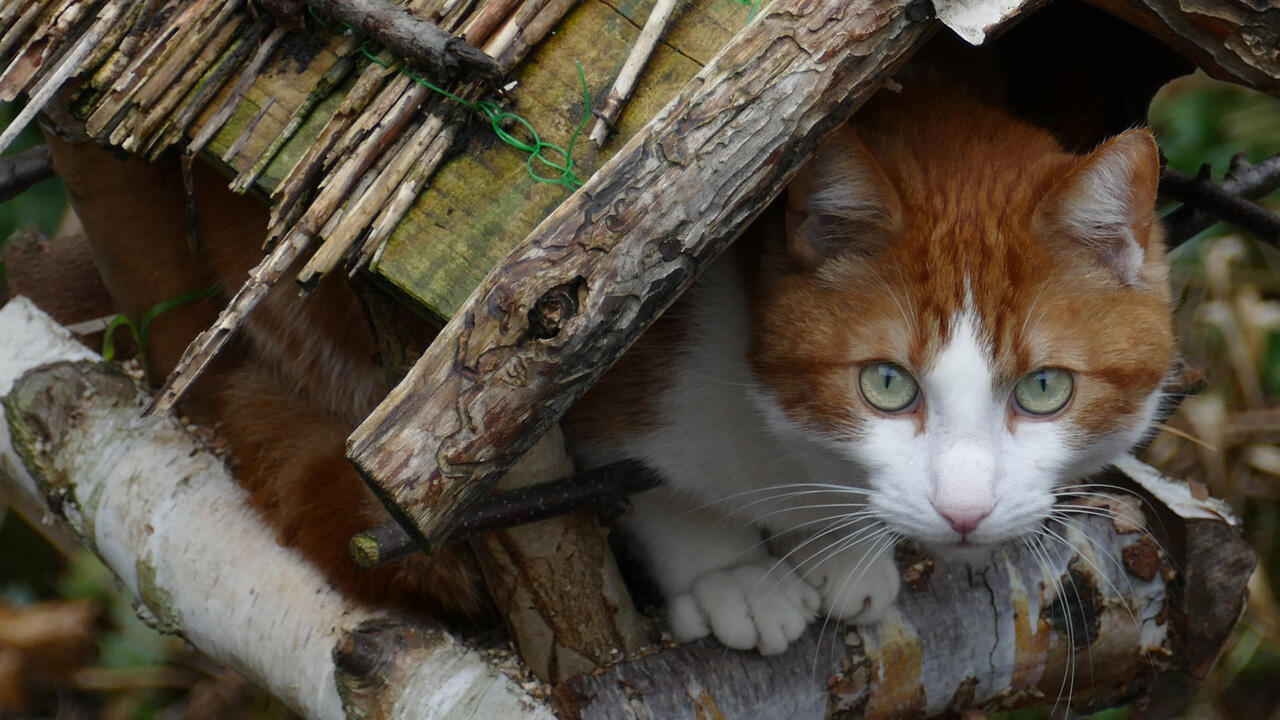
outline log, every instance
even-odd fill
[[[1280,96],[1280,55],[1274,51],[1280,41],[1280,26],[1277,22],[1275,5],[1253,0],[1086,0],[1092,5],[1106,11],[1156,37],[1191,60],[1212,77],[1248,86],[1274,96]]]
[[[487,533],[471,541],[491,596],[501,612],[521,657],[537,677],[546,682],[563,681],[580,674],[596,672],[630,655],[648,642],[648,632],[635,609],[605,537],[606,531],[591,512],[581,512]],[[571,473],[573,468],[558,427],[553,427],[517,462],[498,484],[500,490],[510,491]]]
[[[904,57],[937,26],[909,20],[902,3],[832,0],[777,0],[716,56],[654,120],[490,273],[407,376],[349,438],[348,455],[393,513],[432,548],[445,541],[460,514],[581,395],[694,278],[774,197],[823,136],[876,90]]]
[[[32,501],[103,559],[137,600],[140,614],[158,628],[177,633],[210,657],[245,674],[306,718],[417,717],[428,707],[437,718],[488,717],[553,718],[548,709],[441,628],[349,602],[295,552],[278,544],[274,532],[247,505],[247,497],[220,462],[172,418],[138,419],[146,398],[129,378],[108,367],[22,297],[0,309],[0,335],[8,340],[0,357],[0,390],[8,423],[0,425],[0,486]],[[374,666],[357,660],[378,659]]]
[[[1202,677],[1224,646],[1240,616],[1255,557],[1220,500],[1196,500],[1185,483],[1172,482],[1139,461],[1127,458],[1116,473],[1099,482],[1126,484],[1137,494],[1091,498],[1071,526],[1054,530],[1074,547],[1049,539],[1009,549],[997,564],[978,573],[962,564],[938,564],[899,554],[905,585],[896,607],[877,625],[850,629],[820,622],[780,656],[730,652],[706,639],[615,666],[604,673],[572,679],[557,690],[563,716],[592,720],[650,717],[678,720],[702,718],[860,718],[866,720],[949,717],[1043,704],[1089,712],[1139,698],[1161,672],[1175,668]]]

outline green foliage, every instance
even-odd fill
[[[68,207],[68,198],[60,179],[53,177],[38,184],[8,202],[0,203],[0,245],[19,228],[35,222],[46,235],[52,234]],[[43,136],[35,125],[29,125],[5,153],[13,154],[37,145],[44,144]],[[0,127],[7,127],[19,109],[14,103],[0,103]]]
[[[128,329],[140,354],[145,356],[149,345],[149,332],[151,323],[160,315],[178,307],[200,301],[215,294],[221,289],[219,283],[165,300],[150,308],[137,323],[123,312],[117,315],[108,325],[104,332],[102,354],[104,360],[111,361],[115,358],[115,333],[121,326]]]
[[[1280,151],[1280,100],[1242,87],[1214,80],[1198,73],[1169,84],[1154,101],[1149,112],[1149,120],[1170,166],[1194,174],[1203,163],[1211,163],[1216,177],[1222,177],[1232,156],[1243,151],[1250,162],[1257,162]]]

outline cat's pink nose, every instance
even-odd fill
[[[955,531],[963,535],[973,531],[978,525],[991,511],[991,507],[971,507],[941,506],[935,504],[935,509],[948,523]]]

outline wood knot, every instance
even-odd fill
[[[556,286],[544,292],[528,312],[529,331],[532,336],[538,339],[548,339],[557,336],[564,324],[578,313],[581,301],[580,294],[586,290],[586,280],[580,276],[570,281]]]
[[[922,22],[936,17],[936,12],[932,0],[917,0],[908,4],[905,10],[906,16],[909,21],[915,23]]]
[[[337,668],[353,677],[360,678],[368,677],[374,673],[382,662],[382,644],[369,632],[358,629],[347,633],[333,651],[333,659]]]

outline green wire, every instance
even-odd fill
[[[400,69],[407,77],[433,91],[487,117],[493,131],[500,141],[529,155],[526,161],[526,173],[537,182],[562,185],[571,192],[582,186],[582,182],[573,171],[573,148],[590,115],[590,94],[581,63],[575,62],[583,93],[584,109],[581,121],[571,136],[567,149],[552,143],[544,142],[529,121],[517,114],[503,110],[500,105],[491,100],[470,101],[430,82],[404,68]],[[360,45],[360,52],[369,60],[385,68],[392,68],[391,63],[381,59],[369,48],[367,41]],[[510,133],[506,127],[509,122],[521,126],[528,133],[533,143],[523,141]],[[535,161],[555,171],[553,175],[541,175],[534,168]],[[309,5],[308,10],[315,20],[328,29],[333,27],[319,17]],[[547,151],[557,155],[564,161],[557,162],[547,157]],[[348,30],[355,33],[355,29],[345,23],[340,23]]]

